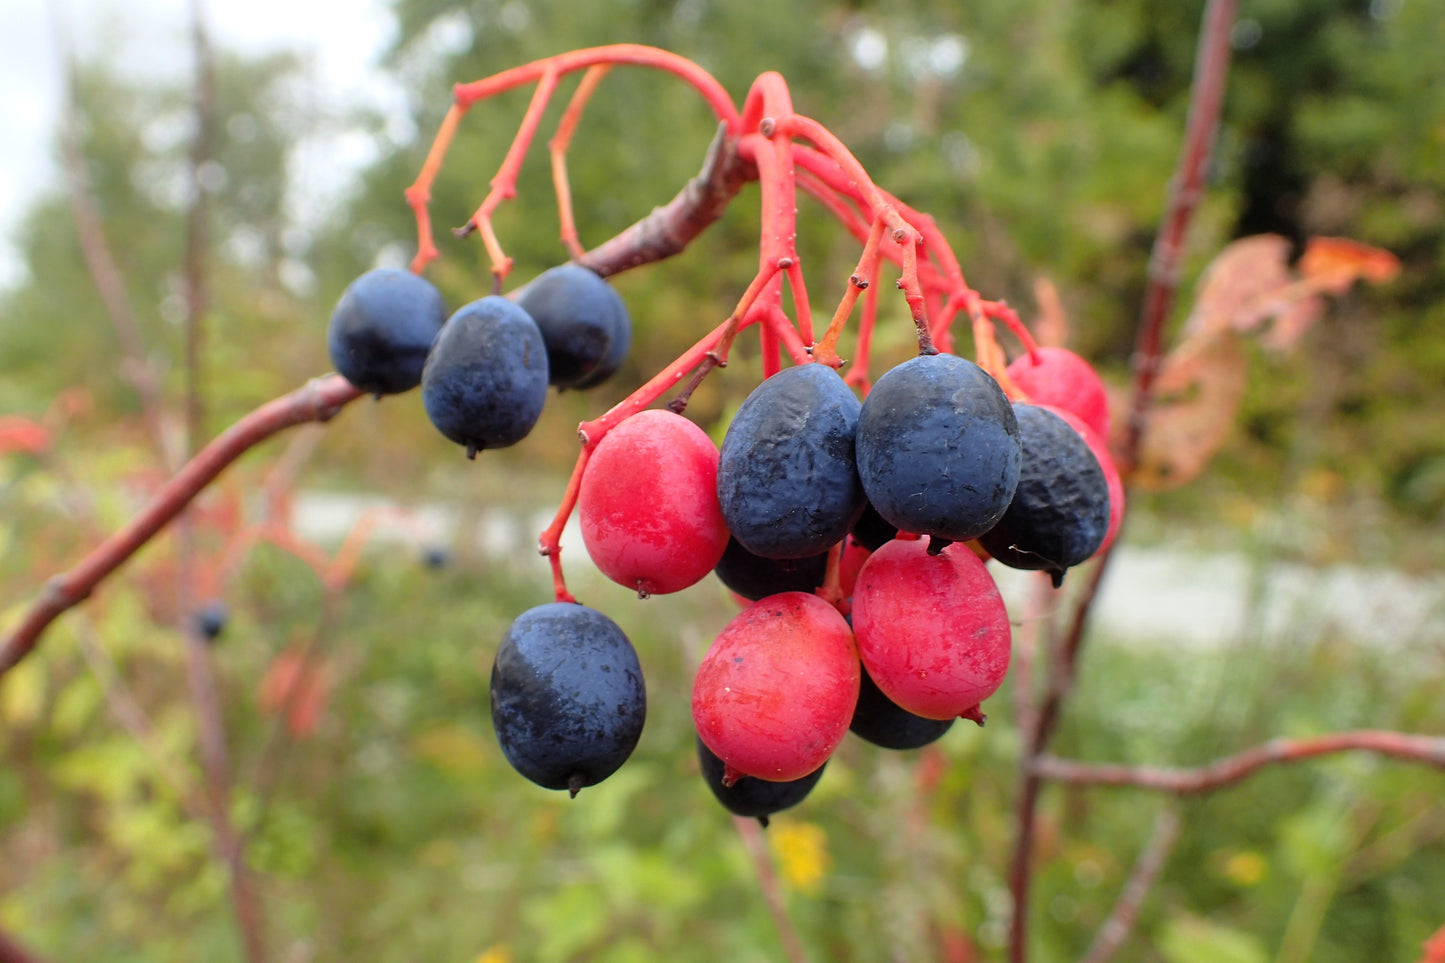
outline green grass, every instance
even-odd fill
[[[535,787],[510,770],[492,738],[486,687],[491,655],[510,618],[549,597],[545,565],[535,558],[489,563],[462,552],[450,567],[428,570],[409,549],[370,552],[352,585],[322,625],[319,590],[304,567],[275,550],[255,553],[230,595],[235,615],[216,651],[239,783],[235,816],[249,831],[275,955],[317,960],[499,961],[779,960],[782,948],[736,828],[697,776],[689,704],[692,667],[734,609],[712,580],[679,595],[640,601],[621,588],[576,575],[573,590],[619,622],[638,648],[648,681],[649,721],[635,755],[613,778],[573,799]],[[1235,787],[1183,803],[1184,829],[1121,960],[1204,961],[1415,961],[1422,940],[1445,920],[1445,775],[1355,754],[1271,769]],[[145,754],[113,722],[63,623],[20,687],[38,687],[29,709],[7,690],[0,790],[0,924],[52,959],[240,960],[222,876],[203,827],[186,818]],[[790,914],[815,960],[937,959],[940,939],[963,936],[989,958],[999,955],[1009,911],[1006,883],[1019,743],[1007,688],[989,704],[986,729],[960,723],[929,751],[894,754],[848,738],[810,799],[774,820]],[[1440,653],[1363,651],[1342,640],[1313,642],[1303,625],[1291,639],[1246,639],[1219,650],[1172,649],[1165,641],[1092,640],[1055,749],[1071,758],[1191,765],[1267,738],[1365,726],[1441,732]],[[1043,798],[1032,942],[1037,961],[1077,960],[1117,894],[1164,800],[1143,790],[1052,788]],[[171,751],[188,760],[195,744],[177,643],[121,588],[88,610]],[[315,638],[332,671],[332,698],[314,735],[282,739],[283,752],[263,764],[277,720],[258,706],[258,682],[278,650]]]

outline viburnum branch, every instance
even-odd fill
[[[480,232],[491,263],[491,272],[494,278],[494,291],[499,291],[511,268],[512,262],[502,249],[492,221],[492,215],[502,202],[515,197],[517,176],[558,80],[557,72],[548,69],[540,78],[519,128],[496,175],[491,179],[489,192],[477,210],[465,224],[455,232],[460,238],[475,230]]]
[[[1125,440],[1115,460],[1126,480],[1137,458],[1162,352],[1162,331],[1175,290],[1183,240],[1203,187],[1203,176],[1220,119],[1230,54],[1230,35],[1238,0],[1208,0],[1203,14],[1190,93],[1190,103],[1182,153],[1151,260],[1150,276],[1137,331],[1133,382]],[[1008,878],[1014,905],[1008,944],[1009,963],[1023,963],[1027,960],[1034,831],[1042,776],[1032,767],[1047,747],[1075,672],[1083,635],[1099,583],[1118,538],[1096,563],[1089,589],[1078,603],[1060,655],[1049,663],[1047,687],[1034,733],[1025,735],[1024,768],[1015,811],[1017,831]]]
[[[68,572],[51,579],[42,593],[0,643],[0,678],[33,650],[45,629],[56,617],[87,598],[95,588],[167,525],[230,464],[255,445],[286,428],[305,423],[327,421],[362,393],[338,374],[315,379],[294,392],[259,406],[208,444],[157,491],[146,505],[128,524],[105,540]]]
[[[453,104],[445,115],[417,178],[404,192],[405,199],[412,210],[417,224],[418,250],[409,267],[415,273],[420,274],[428,263],[440,256],[434,240],[429,208],[431,187],[439,172],[447,150],[461,120],[465,113],[465,108]]]
[[[1099,928],[1081,963],[1107,963],[1123,944],[1133,930],[1144,901],[1163,869],[1178,837],[1182,821],[1177,809],[1171,806],[1162,810],[1156,818],[1150,837],[1140,854],[1111,912]]]
[[[561,563],[561,536],[567,521],[575,508],[580,491],[581,481],[594,446],[587,443],[585,437],[562,499],[552,522],[539,538],[539,553],[548,559],[553,578],[554,600],[558,602],[576,603],[576,599],[566,586]]]
[[[608,63],[588,68],[564,111],[556,132],[548,144],[551,160],[554,189],[558,205],[560,226],[560,238],[573,260],[580,260],[586,252],[580,241],[575,223],[570,186],[567,175],[566,154],[583,109],[600,81],[612,68]]]
[[[1303,738],[1276,738],[1251,748],[1197,767],[1139,766],[1080,762],[1042,755],[1031,764],[1031,771],[1044,779],[1068,784],[1131,787],[1160,791],[1182,796],[1208,793],[1234,785],[1265,766],[1298,762],[1320,756],[1353,751],[1368,752],[1445,770],[1445,737],[1416,735],[1387,730],[1357,730]]]
[[[860,295],[871,286],[871,279],[877,274],[879,255],[879,243],[883,234],[884,224],[881,219],[875,218],[854,271],[850,277],[837,309],[821,341],[814,348],[813,359],[836,369],[843,365],[836,352],[837,341]]]
[[[455,85],[453,92],[454,100],[430,149],[421,173],[406,193],[408,203],[413,209],[418,227],[418,252],[412,263],[412,270],[418,273],[438,255],[433,238],[428,208],[431,186],[441,166],[460,119],[475,102],[530,83],[540,83],[547,74],[557,79],[569,73],[604,64],[634,64],[673,73],[695,88],[709,105],[729,133],[735,135],[739,128],[739,116],[731,98],[715,78],[690,60],[661,49],[633,44],[620,44],[577,50],[525,64],[474,82]]]
[[[1135,466],[1163,354],[1162,334],[1177,290],[1187,228],[1202,196],[1205,173],[1220,119],[1231,50],[1226,37],[1233,22],[1238,0],[1210,0],[1206,7],[1198,50],[1183,148],[1171,184],[1165,217],[1152,249],[1133,359],[1133,381],[1118,468],[1126,480]]]

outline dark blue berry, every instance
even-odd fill
[[[1014,408],[1019,426],[1022,449],[1022,471],[1012,502],[998,523],[978,540],[994,559],[1012,568],[1049,571],[1057,587],[1067,569],[1090,558],[1101,546],[1109,526],[1111,509],[1106,478],[1095,456],[1079,433],[1055,413],[1036,405],[1016,404]]]
[[[797,559],[771,559],[751,553],[734,538],[730,538],[722,558],[713,569],[718,577],[730,590],[747,599],[756,601],[770,595],[791,591],[812,592],[825,581],[828,552]]]
[[[836,371],[823,364],[809,363],[782,370],[759,384],[738,409],[721,446],[718,473],[718,501],[730,532],[750,553],[770,558],[802,558],[823,552],[844,537],[863,509],[864,497],[855,466],[854,440],[861,404]]]
[[[704,780],[722,805],[733,814],[748,818],[756,818],[766,827],[772,814],[797,805],[809,794],[819,780],[826,766],[826,762],[811,773],[793,781],[775,782],[742,775],[730,787],[723,784],[725,765],[698,737],[696,742],[699,761]]]
[[[852,732],[869,742],[887,749],[906,750],[919,748],[937,740],[953,725],[954,719],[936,720],[915,715],[900,707],[879,690],[864,667],[861,675],[859,699],[850,726]]]
[[[580,789],[602,781],[626,761],[640,738],[646,711],[645,687],[636,651],[620,628],[601,612],[573,603],[548,603],[523,612],[509,627],[497,652],[491,676],[491,712],[496,735],[507,759],[520,774],[548,789],[567,789],[574,797]]]
[[[508,447],[527,436],[542,412],[548,386],[548,367],[545,347],[539,329],[526,312],[505,297],[488,296],[464,306],[448,320],[434,344],[422,376],[423,402],[429,418],[442,434],[467,448],[469,457],[482,449]]]
[[[350,284],[333,310],[328,327],[328,348],[332,363],[340,374],[359,389],[379,395],[404,392],[419,385],[428,353],[446,318],[445,304],[438,290],[426,280],[405,270],[377,269],[365,273]]]
[[[857,432],[858,471],[869,500],[887,522],[904,531],[955,541],[974,539],[994,526],[1008,507],[1018,481],[1021,461],[1018,425],[1011,405],[996,381],[974,363],[952,354],[918,356],[888,371],[874,385],[862,407]]]
[[[217,600],[212,600],[205,603],[194,615],[194,623],[197,631],[208,641],[215,641],[221,635],[229,621],[230,616],[229,609],[223,601]]]
[[[566,264],[547,270],[517,292],[516,301],[534,320],[540,329],[548,354],[550,383],[560,388],[592,387],[614,374],[624,358],[630,344],[630,318],[623,302],[609,283],[595,272],[576,264]]]

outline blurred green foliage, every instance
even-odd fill
[[[399,34],[387,64],[411,91],[415,129],[375,113],[350,118],[386,149],[327,223],[299,225],[287,205],[285,170],[315,119],[289,93],[302,76],[295,59],[220,57],[210,306],[205,369],[212,430],[327,367],[323,320],[344,283],[377,260],[410,257],[413,227],[402,198],[448,101],[449,85],[577,46],[626,41],[657,44],[699,60],[740,99],[759,71],[783,72],[799,109],[835,129],[882,184],[939,220],[976,288],[1033,314],[1036,276],[1059,285],[1078,348],[1123,380],[1152,238],[1177,154],[1201,3],[1156,0],[794,3],[398,0]],[[575,802],[527,785],[503,761],[490,734],[485,680],[492,648],[511,617],[548,596],[546,566],[526,549],[500,561],[459,538],[450,565],[434,571],[396,544],[369,554],[346,593],[330,599],[304,564],[272,547],[253,551],[225,594],[233,617],[216,651],[238,781],[233,817],[248,834],[277,957],[310,960],[767,960],[782,951],[737,832],[697,778],[687,701],[692,667],[730,612],[716,585],[641,604],[610,584],[580,583],[635,639],[648,675],[651,715],[636,758]],[[1189,278],[1232,236],[1341,234],[1392,249],[1405,263],[1399,281],[1344,298],[1291,357],[1259,354],[1244,420],[1214,474],[1192,490],[1136,503],[1162,523],[1141,537],[1176,538],[1179,520],[1241,529],[1303,495],[1314,540],[1289,550],[1320,561],[1356,554],[1419,566],[1437,563],[1445,487],[1444,378],[1445,22],[1438,3],[1312,1],[1244,4],[1218,157],[1189,248]],[[0,685],[0,924],[57,959],[239,960],[222,870],[180,787],[111,715],[105,674],[83,659],[86,632],[110,655],[187,787],[199,780],[173,591],[175,545],[162,539]],[[1440,774],[1366,758],[1342,757],[1272,770],[1228,791],[1183,804],[1184,831],[1123,958],[1151,962],[1416,960],[1420,943],[1445,917]],[[849,739],[811,799],[772,828],[791,913],[817,959],[925,959],[961,938],[993,957],[1004,939],[1017,735],[1006,693],[983,731],[959,727],[933,752],[895,756]],[[1191,764],[1266,738],[1363,726],[1441,732],[1439,647],[1408,638],[1382,658],[1302,617],[1288,639],[1252,637],[1206,652],[1096,638],[1057,748],[1079,758]],[[52,452],[0,456],[0,604],[10,611],[132,513],[155,471],[62,195],[37,197],[24,233],[29,275],[0,296],[0,411],[39,416],[61,392],[81,385],[90,399],[59,420]],[[501,504],[526,526],[553,506],[576,449],[573,430],[669,361],[731,307],[756,268],[756,190],[680,258],[616,280],[638,325],[637,349],[617,381],[594,394],[557,395],[528,443],[470,465],[424,425],[415,396],[354,405],[324,434],[303,483],[457,506],[468,523]],[[104,61],[83,65],[76,113],[86,164],[150,353],[175,398],[183,377],[180,284],[188,91],[133,82]],[[668,199],[698,167],[715,125],[697,97],[672,78],[620,67],[604,81],[578,130],[569,168],[583,241],[595,244]],[[1034,934],[1038,960],[1076,960],[1113,902],[1161,800],[1139,792],[1059,789],[1045,795]],[[525,90],[472,108],[433,195],[444,258],[429,273],[458,305],[488,284],[481,246],[446,234],[478,204],[526,105]],[[522,281],[562,258],[543,145],[537,145],[497,226]],[[313,735],[289,736],[259,691],[278,654],[305,644],[326,655],[332,695]],[[817,303],[828,307],[857,256],[854,241],[805,206],[800,241]],[[738,363],[710,379],[689,412],[715,430],[755,376],[754,347],[741,344]],[[276,457],[272,446],[245,459],[217,496],[253,493]],[[907,351],[906,327],[884,320],[883,353]],[[202,557],[213,560],[225,532],[202,530]]]

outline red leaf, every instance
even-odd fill
[[[1304,278],[1314,282],[1318,288],[1337,295],[1345,293],[1355,281],[1361,279],[1374,283],[1381,283],[1391,280],[1399,273],[1400,263],[1397,257],[1388,251],[1343,238],[1318,237],[1311,238],[1299,263],[1299,269]]]

